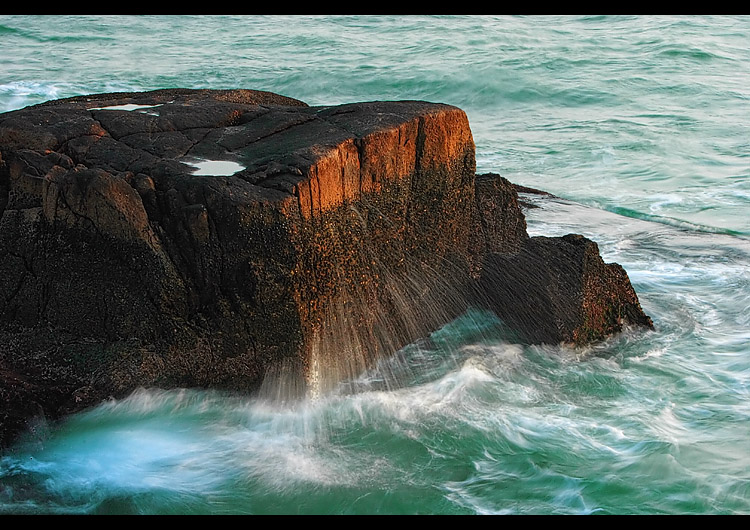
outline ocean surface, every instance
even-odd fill
[[[750,514],[750,17],[742,16],[32,16],[1,15],[0,20],[0,112],[61,97],[91,93],[166,88],[248,88],[272,91],[317,105],[362,101],[415,99],[453,104],[467,111],[477,147],[478,172],[498,172],[513,182],[555,193],[556,199],[528,198],[539,206],[526,212],[531,235],[583,234],[598,242],[604,259],[623,264],[657,330],[650,332],[630,330],[602,344],[583,349],[515,344],[492,316],[472,311],[334,391],[312,400],[286,403],[195,389],[141,389],[125,400],[108,402],[56,424],[39,423],[26,438],[0,456],[0,513],[479,514]]]

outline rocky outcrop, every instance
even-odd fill
[[[518,253],[494,253],[486,256],[480,283],[482,291],[493,294],[482,301],[518,334],[521,340],[532,343],[568,343],[580,346],[590,344],[622,331],[625,325],[653,327],[651,320],[641,309],[635,292],[624,269],[617,264],[605,264],[601,257],[596,243],[580,235],[571,234],[560,238],[536,237],[527,239]],[[540,319],[540,307],[544,315]]]
[[[0,115],[0,381],[2,433],[16,430],[31,415],[41,413],[53,417],[144,386],[204,386],[295,395],[319,391],[453,319],[473,304],[491,308],[531,340],[581,343],[608,335],[624,322],[649,325],[622,269],[601,264],[595,244],[580,239],[548,240],[528,237],[514,186],[498,175],[475,176],[474,142],[465,113],[452,106],[421,102],[375,102],[315,108],[276,94],[254,91],[165,90],[138,94],[104,94],[55,101]],[[517,303],[527,283],[534,303]]]

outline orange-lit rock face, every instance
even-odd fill
[[[361,177],[359,156],[357,148],[353,139],[349,139],[331,148],[322,149],[314,154],[318,157],[304,172],[306,178],[297,184],[296,196],[298,196],[300,212],[304,218],[308,219],[340,206],[346,201],[356,200],[360,195],[361,191],[360,182]]]

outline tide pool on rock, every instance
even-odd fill
[[[192,162],[185,162],[196,168],[192,173],[193,175],[200,176],[231,176],[246,169],[245,167],[233,161],[211,160],[200,160]]]
[[[137,111],[142,112],[146,109],[151,109],[156,108],[160,105],[148,105],[126,104],[120,105],[114,105],[103,107],[94,107],[87,109],[92,111],[97,110],[114,110],[133,111]]]

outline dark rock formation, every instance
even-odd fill
[[[623,321],[650,326],[622,268],[601,264],[596,245],[583,239],[529,239],[514,186],[498,175],[475,176],[474,143],[465,113],[452,106],[420,102],[378,102],[314,108],[287,97],[256,91],[164,90],[137,94],[107,94],[59,100],[0,115],[0,433],[0,445],[30,417],[41,413],[53,418],[143,386],[207,386],[239,390],[279,391],[289,396],[318,391],[441,326],[474,304],[491,308],[533,341],[584,343],[617,331]]]
[[[623,325],[653,327],[652,320],[642,312],[636,295],[623,268],[617,264],[604,264],[596,243],[582,236],[572,234],[560,238],[536,237],[527,240],[518,253],[487,255],[480,284],[483,292],[493,293],[484,300],[492,310],[527,342],[556,344],[561,342],[583,345],[598,341],[623,330]]]

